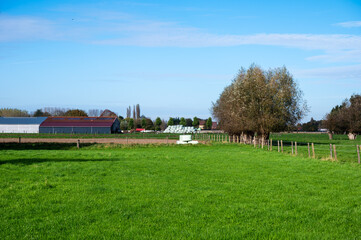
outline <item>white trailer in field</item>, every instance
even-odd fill
[[[40,124],[48,117],[0,117],[0,133],[39,133],[39,128]]]

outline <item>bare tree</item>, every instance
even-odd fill
[[[104,111],[100,109],[91,109],[89,110],[88,111],[88,116],[91,117],[96,117],[100,116],[100,114]]]
[[[126,119],[127,117],[128,119],[131,118],[131,107],[130,105],[127,109],[126,115]]]
[[[141,115],[140,114],[140,106],[138,103],[136,106],[136,118],[139,119]]]
[[[134,104],[133,106],[133,118],[135,121],[136,117],[136,109]]]

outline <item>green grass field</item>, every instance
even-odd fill
[[[29,145],[3,144],[0,150],[0,239],[90,239],[94,238],[119,239],[266,239],[357,239],[361,238],[361,168],[358,164],[324,161],[292,156],[275,152],[269,152],[238,144],[216,144],[189,146],[145,146],[87,145],[79,150],[72,145],[46,144]]]

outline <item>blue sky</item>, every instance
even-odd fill
[[[154,1],[48,1],[34,1],[0,0],[0,107],[15,107],[31,111],[45,107],[56,107],[89,109],[108,108],[124,116],[128,105],[140,104],[142,113],[152,118],[159,116],[165,119],[178,116],[205,118],[209,116],[212,102],[216,101],[225,86],[229,85],[239,69],[255,63],[265,69],[286,66],[297,81],[310,108],[306,121],[313,117],[320,120],[334,106],[355,93],[361,93],[361,1],[355,1]]]

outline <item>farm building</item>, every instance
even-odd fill
[[[39,128],[40,124],[48,117],[0,117],[0,133],[39,133]]]
[[[48,117],[40,126],[40,133],[63,133],[86,134],[105,134],[116,133],[120,132],[120,123],[117,117]]]

